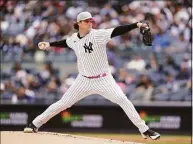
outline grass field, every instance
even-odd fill
[[[142,138],[140,134],[106,134],[90,133],[70,133],[74,135],[79,135],[91,137],[101,138],[105,138],[124,141],[138,142],[148,144],[191,144],[192,138],[189,134],[189,136],[187,135],[182,135],[184,136],[178,135],[162,135],[160,139],[155,141],[148,139],[146,140]]]

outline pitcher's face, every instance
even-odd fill
[[[90,19],[83,20],[78,23],[79,27],[79,29],[91,30],[92,26],[93,26],[94,20],[92,18]]]

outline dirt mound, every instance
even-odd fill
[[[66,134],[55,133],[47,132],[29,133],[18,132],[14,131],[1,131],[1,144],[55,144],[53,143],[60,144],[138,144],[140,143],[132,142],[121,141],[106,139],[96,138],[88,137]]]

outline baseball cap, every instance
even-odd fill
[[[82,12],[78,14],[77,18],[77,22],[79,22],[83,20],[90,19],[92,19],[93,18],[91,14],[92,13],[86,12]]]

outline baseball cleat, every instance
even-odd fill
[[[149,128],[146,132],[142,133],[142,137],[145,139],[147,139],[149,136],[152,140],[156,140],[159,139],[161,135],[158,133],[150,129]]]
[[[25,128],[24,129],[24,133],[37,133],[38,132],[38,128],[34,125],[32,123],[30,124]]]

